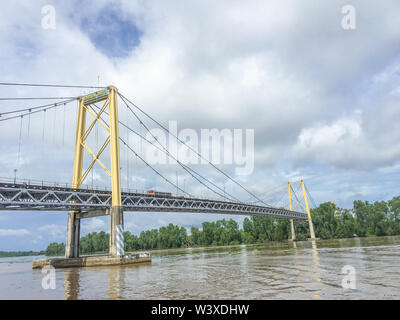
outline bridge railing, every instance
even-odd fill
[[[59,182],[35,179],[10,178],[6,177],[0,177],[0,183],[4,183],[14,185],[21,185],[43,187],[51,187],[72,189],[73,187],[71,183]],[[88,190],[101,191],[111,192],[111,187],[94,185],[88,184],[83,184],[80,189],[84,190]],[[131,193],[144,194],[148,192],[142,189],[138,189],[124,188],[122,186],[121,191],[123,193]],[[199,199],[221,201],[228,201],[226,199],[214,197],[206,195],[206,196],[201,195],[201,196],[194,195],[195,198]],[[171,193],[171,196],[178,197],[191,198],[187,195]],[[255,204],[253,203],[244,201],[240,203],[249,204]],[[230,202],[235,202],[234,200]]]
[[[50,187],[65,188],[73,188],[72,183],[58,182],[50,181],[34,179],[9,178],[4,177],[0,177],[0,182],[3,183],[32,186]],[[103,191],[107,191],[111,192],[111,187],[94,185],[88,184],[83,184],[80,189],[87,190]],[[135,189],[121,188],[121,192],[138,193],[145,193],[144,190]]]

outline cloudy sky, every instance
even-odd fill
[[[255,149],[253,174],[234,177],[268,203],[278,205],[287,204],[287,182],[304,179],[315,203],[334,200],[341,207],[350,208],[354,200],[387,200],[399,194],[398,183],[400,176],[400,109],[398,103],[400,94],[400,3],[395,0],[375,1],[335,0],[322,3],[316,0],[224,1],[13,1],[3,1],[0,16],[0,82],[39,83],[103,86],[112,84],[165,126],[172,120],[178,121],[178,129],[254,129]],[[13,178],[15,168],[19,178],[64,182],[71,182],[76,114],[76,102],[65,106],[23,118],[0,123],[0,177]],[[54,212],[2,212],[0,216],[0,250],[44,249],[50,241],[65,241],[67,214]],[[122,187],[142,189],[154,188],[174,192],[173,188],[159,179],[131,153],[121,147]],[[212,215],[127,213],[125,229],[135,233],[172,222],[187,227],[223,217]],[[88,89],[0,87],[0,97],[70,97],[90,93]],[[158,165],[160,171],[187,191],[198,195],[211,196],[208,192],[176,165]],[[194,167],[223,188],[243,200],[249,200],[250,196],[207,165]],[[0,101],[0,112],[44,104],[49,101]],[[108,219],[96,218],[83,222],[82,235],[92,231],[108,230]],[[356,29],[344,29],[342,7],[351,4],[356,10]],[[120,119],[139,132],[145,131],[120,102]],[[100,166],[87,179],[86,183],[104,186],[110,184]],[[47,12],[42,10],[48,4],[55,8],[55,29],[45,29],[42,24]],[[146,153],[146,145],[136,141],[122,128],[119,133],[131,142],[138,153]],[[99,127],[90,142],[95,149],[104,137]],[[235,176],[235,166],[220,165],[221,169]]]

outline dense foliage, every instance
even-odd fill
[[[94,232],[95,233],[90,233],[80,239],[80,251],[82,254],[105,253],[109,251],[109,234],[108,234],[103,231],[102,231],[98,233]]]
[[[400,235],[400,197],[396,197],[387,202],[383,201],[379,201],[372,203],[360,201],[354,201],[352,210],[336,208],[335,205],[329,202],[321,204],[318,208],[311,210],[312,220],[314,225],[316,236],[322,239],[339,238],[346,238],[356,236],[362,237],[371,236]],[[296,235],[300,238],[306,238],[308,235],[308,222],[296,223]]]
[[[156,249],[177,248],[191,246],[215,246],[240,244],[261,243],[269,241],[282,241],[290,238],[290,222],[286,220],[253,216],[244,219],[243,228],[239,229],[238,223],[234,220],[221,220],[214,222],[202,222],[202,228],[192,227],[188,236],[185,228],[170,224],[165,227],[141,232],[139,236],[134,235],[129,232],[124,232],[125,242],[125,251],[130,251]],[[311,210],[316,236],[322,239],[374,236],[400,235],[400,197],[396,197],[387,202],[383,201],[372,203],[355,200],[353,210],[336,208],[334,204],[329,202],[323,203],[317,208]],[[80,249],[82,254],[105,253],[109,250],[109,235],[103,231],[98,233],[91,233],[81,238]],[[296,236],[299,240],[309,238],[308,222],[295,222]],[[46,255],[63,255],[65,248],[64,244],[51,243],[46,250]]]
[[[65,254],[65,247],[64,243],[61,243],[61,244],[53,242],[52,244],[51,242],[45,251],[45,255],[48,256],[60,256]]]
[[[162,227],[158,229],[155,229],[141,232],[139,237],[133,235],[129,232],[124,232],[125,242],[125,250],[128,251],[140,250],[157,249],[176,248],[183,247],[188,245],[188,238],[186,230],[184,227],[180,227],[176,225],[170,224],[166,227]]]

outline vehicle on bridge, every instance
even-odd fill
[[[160,192],[153,190],[148,190],[145,194],[145,195],[154,196],[167,197],[171,197],[172,195],[172,193],[166,192]]]

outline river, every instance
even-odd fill
[[[259,245],[168,250],[152,252],[152,264],[138,266],[56,269],[55,289],[43,289],[42,284],[43,274],[38,270],[31,270],[32,260],[42,257],[0,258],[0,299],[301,299],[400,299],[400,236],[390,237],[358,238],[353,239],[306,241],[294,243],[288,242]],[[351,277],[350,288],[343,288],[342,282],[345,277]],[[351,275],[343,273],[347,270],[352,271]]]

